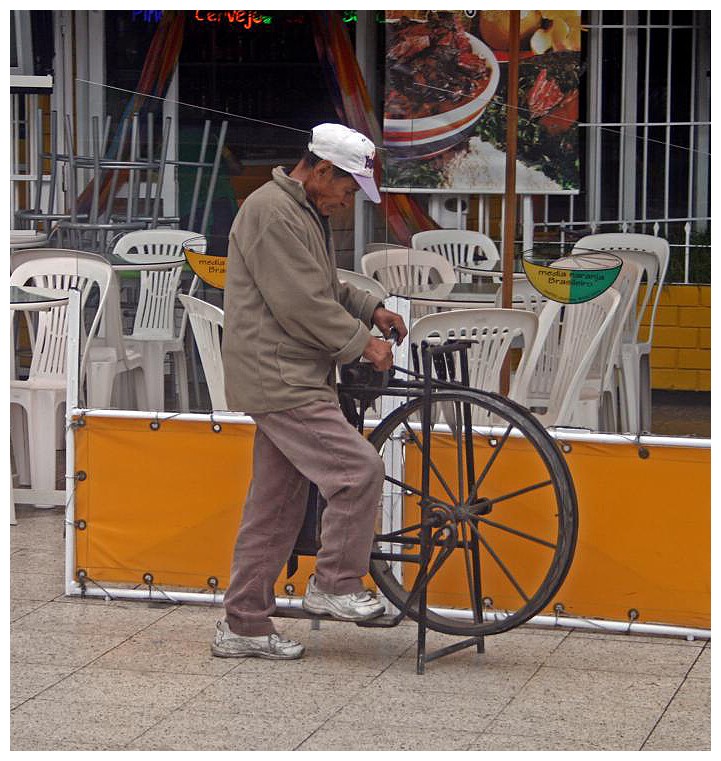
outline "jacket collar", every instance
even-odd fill
[[[316,207],[308,198],[302,182],[290,177],[282,166],[278,166],[272,170],[272,179],[287,193],[302,206],[311,211],[324,233],[329,251],[332,250],[333,245],[329,235],[330,225],[328,218],[321,215]]]
[[[308,199],[303,185],[300,181],[290,177],[282,166],[277,166],[272,171],[272,178],[281,188],[295,199],[299,204],[313,208]]]

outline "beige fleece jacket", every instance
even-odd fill
[[[327,220],[321,218],[307,199],[302,183],[290,178],[279,166],[272,173],[273,179],[255,191],[243,203],[230,230],[224,301],[224,322],[222,352],[226,396],[230,409],[249,413],[285,410],[318,400],[337,400],[335,389],[335,366],[358,359],[368,342],[372,315],[379,302],[377,298],[348,284],[341,286],[338,280],[333,245]]]

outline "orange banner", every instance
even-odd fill
[[[231,554],[250,476],[254,427],[250,424],[224,424],[217,433],[209,422],[166,420],[155,431],[147,419],[139,420],[88,416],[76,433],[76,470],[87,474],[76,486],[76,521],[85,521],[75,532],[77,547],[76,568],[85,571],[88,579],[106,585],[142,586],[148,573],[154,586],[178,590],[211,591],[213,578],[221,591],[228,583]],[[636,443],[603,444],[573,441],[567,458],[579,496],[579,532],[575,558],[568,576],[549,609],[561,602],[566,616],[627,620],[630,609],[638,611],[638,622],[697,627],[710,627],[710,450],[687,447],[645,446],[649,456],[641,458]],[[304,558],[292,579],[278,578],[277,593],[284,596],[286,584],[292,584],[296,595],[302,595],[314,558]],[[433,603],[454,605],[454,571],[451,566],[445,572],[448,598]],[[524,467],[523,441],[517,444],[507,466]],[[411,459],[406,467],[418,467]]]

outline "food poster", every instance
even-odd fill
[[[506,116],[510,11],[386,11],[386,79],[384,105],[384,189],[401,191],[422,190],[502,194],[505,190]],[[520,11],[520,33],[516,191],[520,193],[573,193],[579,190],[578,132],[581,22],[580,11]]]

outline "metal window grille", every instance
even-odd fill
[[[672,258],[669,279],[682,282],[707,281],[710,275],[710,11],[625,11],[584,11],[586,73],[579,126],[582,181],[581,192],[576,196],[544,196],[543,219],[535,221],[536,232],[557,233],[561,245],[584,234],[595,232],[634,231],[665,236],[671,244]]]

